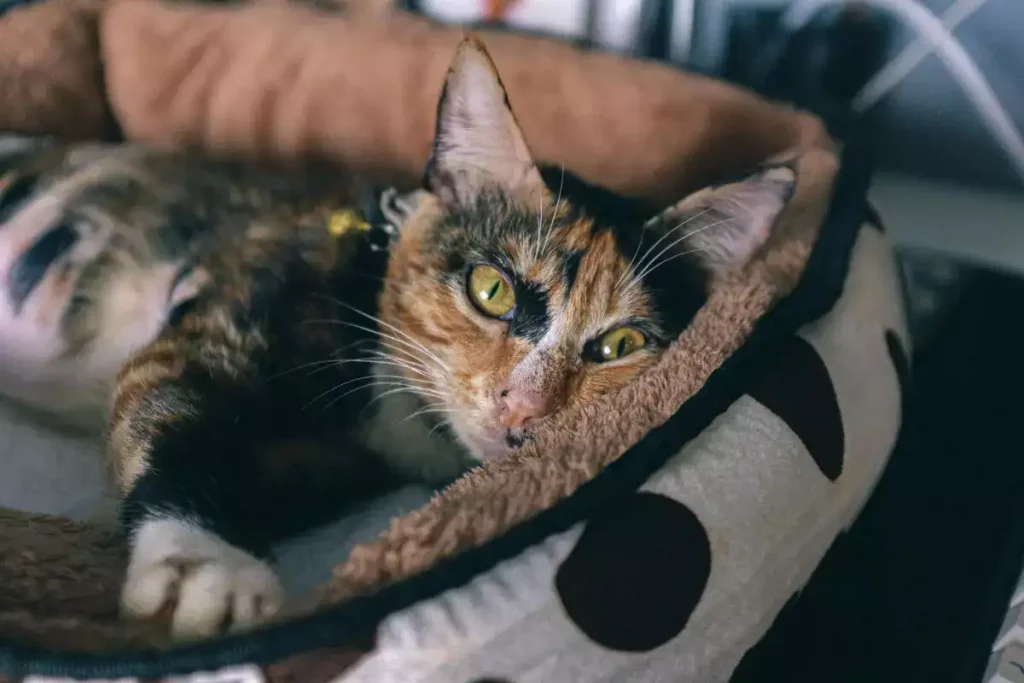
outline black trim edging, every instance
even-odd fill
[[[800,327],[827,314],[843,291],[854,242],[867,215],[866,195],[871,174],[866,145],[853,135],[844,145],[839,173],[822,232],[813,249],[802,278],[791,295],[779,302],[756,326],[749,340],[714,372],[703,387],[664,424],[653,430],[574,494],[494,540],[441,562],[435,567],[409,579],[310,616],[265,627],[257,632],[233,635],[168,651],[130,651],[101,654],[66,653],[7,643],[0,645],[0,673],[13,676],[40,675],[80,679],[132,677],[154,679],[245,664],[268,665],[299,654],[359,640],[390,614],[459,586],[554,534],[563,532],[637,489],[687,442],[694,437],[743,394],[749,371],[772,358],[774,350]]]

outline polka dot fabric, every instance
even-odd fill
[[[378,629],[378,647],[337,683],[436,683],[498,681],[510,683],[605,683],[665,680],[705,683],[727,681],[745,652],[762,637],[783,605],[803,586],[832,542],[855,518],[882,471],[898,434],[910,368],[908,336],[897,268],[884,233],[866,222],[856,237],[842,294],[828,313],[784,340],[762,370],[744,377],[741,395],[702,432],[681,447],[638,488],[608,501],[586,519],[440,595],[391,615]]]

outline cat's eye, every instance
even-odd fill
[[[646,344],[646,338],[644,334],[635,328],[627,327],[621,327],[605,333],[598,341],[595,348],[597,360],[601,362],[607,362],[628,356],[641,348]]]
[[[469,295],[475,305],[486,315],[496,318],[503,318],[509,315],[514,308],[516,303],[514,289],[506,276],[496,268],[485,264],[473,266],[469,274],[468,285]]]

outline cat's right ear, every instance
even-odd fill
[[[438,106],[435,136],[424,179],[424,187],[446,205],[465,204],[489,187],[503,191],[532,206],[547,192],[546,187],[508,102],[506,92],[495,67],[483,44],[470,36],[459,45],[446,77]]]
[[[792,197],[796,183],[795,165],[780,163],[763,167],[757,172],[739,181],[700,190],[667,209],[647,224],[647,229],[664,237],[652,260],[659,261],[664,255],[687,254],[713,275],[721,276],[746,264],[765,243],[774,224]],[[656,266],[649,264],[648,271]]]

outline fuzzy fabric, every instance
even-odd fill
[[[103,0],[48,0],[13,8],[0,16],[0,103],[0,130],[31,135],[55,135],[75,140],[106,139],[115,136],[116,128],[104,94],[96,20]]]
[[[275,3],[218,8],[166,4],[155,0],[125,0],[112,4],[102,19],[101,34],[110,101],[128,137],[154,144],[196,146],[223,153],[284,157],[323,155],[376,173],[382,181],[406,187],[418,182],[427,158],[441,82],[463,31],[400,12],[368,13],[357,18],[330,16],[309,8]],[[668,203],[724,175],[743,171],[779,150],[824,136],[819,122],[725,84],[654,63],[646,63],[606,53],[581,51],[563,42],[502,32],[478,32],[496,63],[532,151],[539,160],[561,162],[581,176],[623,193]]]
[[[483,32],[532,148],[541,159],[558,161],[592,181],[659,203],[667,203],[712,180],[782,153],[796,159],[799,185],[762,257],[717,289],[691,326],[656,367],[632,384],[556,422],[523,452],[473,471],[419,511],[399,518],[380,540],[360,546],[336,569],[334,579],[310,597],[312,607],[336,603],[409,576],[501,533],[575,491],[651,429],[668,418],[747,337],[757,320],[797,282],[824,216],[836,167],[836,157],[819,121],[718,82],[608,54],[585,53],[551,40]],[[0,128],[70,137],[111,136],[97,66],[101,47],[110,104],[127,137],[162,146],[191,146],[222,154],[292,157],[321,153],[392,182],[412,184],[425,161],[441,79],[461,32],[395,12],[366,12],[353,17],[330,15],[278,2],[227,8],[167,5],[153,0],[111,0],[100,18],[100,46],[89,42],[96,9],[91,0],[50,0],[0,17]],[[101,651],[141,645],[166,646],[160,626],[118,622],[115,603],[125,562],[124,544],[117,535],[55,517],[0,511],[0,638],[66,650]],[[31,16],[41,17],[39,51],[16,52],[6,37],[27,34]],[[339,651],[341,660],[359,654]]]

